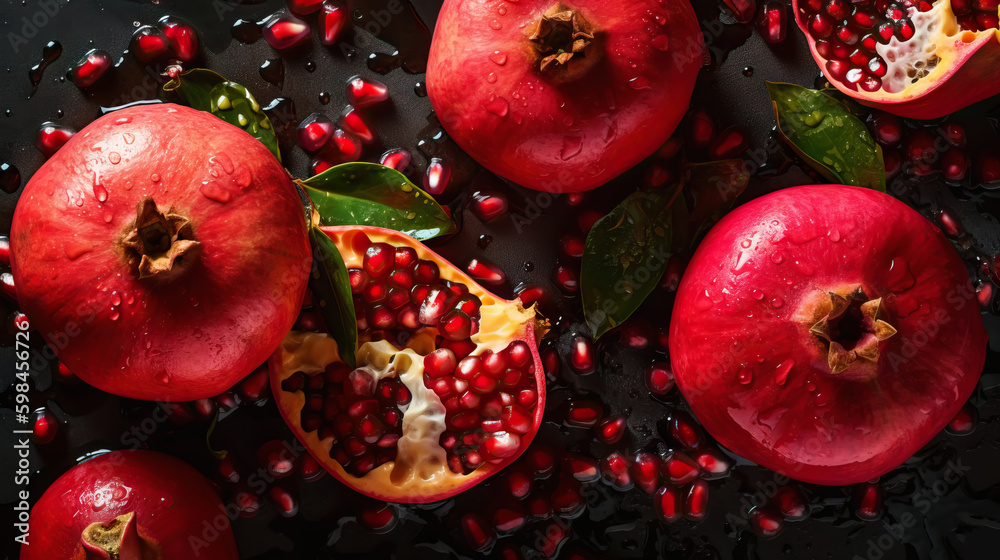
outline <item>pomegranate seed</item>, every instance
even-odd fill
[[[953,12],[957,15],[964,15],[969,14],[972,10],[972,0],[951,0],[951,4]]]
[[[300,473],[304,482],[309,483],[317,481],[325,476],[326,470],[310,455],[307,453],[301,457]]]
[[[43,407],[34,411],[34,415],[32,430],[32,441],[37,444],[42,445],[52,442],[55,438],[59,430],[59,423],[51,411]]]
[[[411,155],[407,150],[400,148],[396,148],[386,151],[380,158],[380,164],[384,166],[389,167],[398,171],[403,172],[408,168],[411,161]]]
[[[792,486],[783,486],[777,490],[772,498],[772,501],[786,519],[793,521],[804,519],[809,513],[805,498],[797,488]]]
[[[370,283],[363,289],[363,300],[369,303],[374,304],[379,303],[385,300],[388,294],[388,289],[384,284],[378,283]],[[356,305],[355,307],[356,311],[363,311],[364,305],[360,307]]]
[[[311,14],[319,10],[323,3],[323,0],[287,0],[288,7],[293,12],[299,15],[306,15]]]
[[[166,55],[170,50],[170,42],[160,29],[148,25],[140,27],[134,32],[130,41],[129,50],[137,60],[143,63],[149,62]]]
[[[419,261],[414,270],[414,281],[422,283],[431,283],[436,282],[439,278],[439,267],[434,262],[428,261]]]
[[[594,372],[596,368],[593,343],[588,337],[580,335],[575,337],[571,343],[570,352],[570,363],[575,372],[581,375],[587,375]]]
[[[992,184],[1000,182],[1000,153],[992,152],[983,152],[976,157],[976,171],[980,181],[986,184]]]
[[[848,17],[850,11],[848,3],[844,0],[828,0],[825,7],[826,13],[836,20],[842,20]]]
[[[196,56],[198,52],[198,37],[196,33],[189,23],[171,16],[165,16],[159,20],[159,27],[167,38],[174,55],[178,59],[185,62],[193,60]]]
[[[554,347],[551,347],[544,350],[541,355],[543,369],[549,378],[554,379],[558,376],[560,368],[560,361],[558,353]]]
[[[645,492],[650,495],[654,494],[657,490],[657,486],[659,482],[659,471],[661,464],[660,458],[648,452],[640,452],[636,454],[631,466],[631,477],[636,485]]]
[[[473,259],[466,265],[466,270],[473,279],[483,284],[492,286],[501,285],[506,281],[506,277],[504,273],[498,266],[491,262],[484,259]]]
[[[976,14],[976,20],[981,30],[996,29],[1000,24],[1000,18],[997,13],[992,13],[980,12]]]
[[[708,152],[710,156],[715,159],[725,159],[732,158],[740,154],[746,150],[748,143],[748,131],[743,127],[739,125],[732,125],[721,132],[709,148]]]
[[[239,515],[244,518],[252,518],[257,514],[260,508],[260,502],[257,495],[250,491],[248,487],[244,487],[245,489],[237,492],[235,496],[234,500],[240,512]]]
[[[673,173],[670,169],[654,163],[645,168],[643,179],[643,187],[648,190],[660,188],[672,182],[674,178]]]
[[[444,340],[441,345],[444,348],[452,350],[458,359],[463,359],[468,356],[477,349],[477,345],[470,341],[459,341],[457,342]]]
[[[517,454],[520,449],[521,443],[521,439],[519,435],[512,433],[500,431],[489,435],[483,441],[481,449],[490,456],[499,459],[503,459],[511,457]]]
[[[380,82],[373,80],[367,80],[359,76],[355,76],[348,81],[347,88],[347,98],[350,104],[357,108],[362,109],[381,103],[389,99],[389,95],[388,88]]]
[[[364,271],[372,278],[382,278],[387,276],[392,270],[395,263],[395,248],[387,243],[377,243],[372,245],[366,250],[363,261]]]
[[[42,124],[36,136],[35,144],[37,148],[46,158],[50,157],[58,151],[68,140],[74,136],[76,132],[69,128],[51,122],[47,122]]]
[[[942,174],[946,180],[954,182],[962,181],[966,177],[968,168],[970,163],[968,158],[963,150],[954,146],[944,153],[940,163]]]
[[[661,466],[661,477],[676,485],[682,485],[695,479],[700,475],[700,467],[695,461],[685,454],[678,451],[665,458]]]
[[[949,423],[947,427],[948,432],[957,435],[968,435],[974,431],[978,420],[978,413],[976,408],[969,403],[966,403]]]
[[[655,362],[647,368],[645,378],[647,386],[652,393],[659,396],[666,395],[674,386],[674,381],[672,371],[667,362]]]
[[[865,482],[856,486],[853,495],[853,501],[855,508],[855,513],[860,520],[871,521],[876,520],[881,517],[883,510],[883,490],[880,483]]]
[[[362,145],[359,139],[341,129],[335,129],[330,139],[313,161],[313,173],[318,174],[332,167],[340,164],[359,161],[362,150]]]
[[[677,488],[670,486],[663,486],[657,490],[654,500],[654,504],[657,515],[660,520],[665,523],[673,523],[681,519],[683,515],[680,493]]]
[[[335,128],[333,123],[329,119],[323,115],[318,113],[313,113],[300,123],[296,136],[298,144],[307,151],[312,152],[316,152],[320,150],[325,146],[332,136]]]
[[[598,422],[603,415],[603,406],[599,403],[595,401],[574,399],[569,401],[564,422],[567,426],[586,428],[591,428]]]
[[[238,483],[241,477],[240,474],[236,468],[231,454],[228,454],[220,460],[217,466],[217,470],[222,479],[227,482],[234,483]]]
[[[561,254],[566,257],[573,259],[579,259],[583,256],[585,248],[584,240],[577,236],[571,234],[563,237],[560,241]]]
[[[284,517],[294,517],[298,512],[299,507],[297,499],[286,489],[280,486],[273,486],[268,492],[268,497],[277,510],[280,515]]]
[[[846,62],[839,60],[831,60],[826,63],[826,74],[829,80],[842,81],[846,78],[847,73],[851,69]]]
[[[966,136],[964,128],[960,125],[952,122],[949,122],[942,125],[938,128],[938,134],[944,138],[949,144],[955,147],[961,148],[966,145]]]
[[[627,424],[625,418],[620,416],[612,416],[603,419],[594,427],[595,435],[598,440],[611,446],[621,440],[624,435]]]
[[[110,54],[103,50],[96,49],[92,49],[82,57],[69,73],[72,80],[78,87],[83,88],[88,87],[101,78],[110,67],[112,63]]]
[[[679,412],[674,417],[670,425],[670,434],[675,440],[688,450],[698,448],[704,441],[704,434],[701,428],[694,420],[691,416],[683,412]]]
[[[585,483],[596,481],[601,475],[598,462],[588,457],[572,453],[567,453],[563,460],[564,467],[570,476],[574,479],[580,482]]]
[[[429,194],[433,196],[438,196],[444,193],[446,189],[451,176],[451,167],[439,158],[432,158],[427,168],[424,179],[424,190]]]
[[[550,449],[543,447],[536,447],[528,452],[525,458],[526,464],[531,467],[534,477],[539,480],[547,478],[555,471],[556,465],[556,461],[555,457]]]
[[[733,461],[727,456],[716,449],[710,448],[704,448],[694,453],[693,457],[700,467],[702,472],[702,476],[708,480],[712,480],[727,477],[734,465]]]
[[[536,496],[529,500],[526,505],[526,508],[530,517],[534,520],[543,520],[551,518],[553,512],[551,503],[547,496]]]
[[[901,41],[907,41],[912,38],[915,33],[915,29],[911,21],[907,19],[903,19],[896,23],[895,36]]]
[[[10,242],[9,237],[5,236],[0,236],[0,264],[9,265],[10,261]]]
[[[545,558],[555,558],[558,553],[570,537],[569,530],[569,525],[562,521],[554,521],[543,528],[539,529],[541,537],[535,544],[535,545]],[[572,516],[564,515],[564,517],[574,517]]]
[[[695,480],[690,486],[684,501],[686,518],[693,521],[700,521],[706,516],[707,512],[709,488],[707,483],[703,480]]]
[[[809,20],[808,25],[812,35],[816,38],[828,38],[832,33],[834,25],[833,19],[829,15],[822,13],[815,13]]]
[[[25,331],[30,329],[30,322],[27,317],[23,312],[18,311],[14,313],[12,322],[16,333],[16,331]],[[59,371],[60,379],[67,382],[71,382],[76,381],[76,377],[61,363],[59,365]]]
[[[510,504],[499,507],[494,511],[493,518],[493,526],[497,532],[507,534],[513,533],[523,527],[526,522],[526,514],[522,506],[516,503],[510,503]]]
[[[526,472],[514,470],[516,471],[511,472],[507,480],[512,496],[518,499],[524,499],[530,492],[532,487],[533,479]]]
[[[473,550],[480,552],[487,552],[492,548],[496,541],[496,535],[492,527],[490,527],[482,517],[475,513],[468,513],[463,516],[461,520],[461,525],[468,544]]]
[[[551,495],[551,506],[554,511],[564,517],[569,518],[575,517],[582,513],[585,508],[585,502],[581,492],[580,484],[575,480],[571,478],[562,478],[556,488]]]
[[[916,130],[910,137],[905,146],[904,153],[907,161],[921,163],[933,163],[937,158],[937,152],[934,137],[926,130]]]
[[[338,120],[338,124],[341,128],[360,139],[363,143],[368,144],[375,143],[378,139],[377,135],[365,121],[361,114],[352,105],[347,105],[340,115]]]
[[[565,266],[561,265],[557,267],[555,274],[555,281],[561,290],[569,294],[576,293],[579,289],[579,284],[576,272]]]
[[[618,491],[626,491],[632,488],[633,484],[630,473],[630,465],[628,460],[618,452],[613,452],[601,461],[601,472],[603,481]]]
[[[685,132],[688,144],[694,148],[698,149],[707,148],[712,142],[716,134],[716,126],[714,120],[704,109],[698,109],[688,116]]]
[[[588,210],[581,212],[577,219],[577,225],[581,233],[585,235],[588,234],[593,227],[604,215],[596,210]]]
[[[524,560],[524,556],[519,545],[513,544],[506,544],[499,552],[498,558],[501,560]]]
[[[982,283],[977,288],[977,298],[982,309],[987,310],[991,309],[993,297],[993,289],[991,283]]]
[[[481,221],[488,222],[504,214],[508,211],[508,203],[506,197],[499,193],[491,191],[478,191],[472,194],[471,201],[471,209]]]
[[[648,335],[652,328],[644,321],[633,319],[622,326],[620,334],[620,340],[622,344],[628,348],[636,350],[642,350],[647,348],[651,345],[651,341]]]
[[[903,127],[901,120],[896,116],[891,114],[879,111],[873,112],[868,124],[874,138],[880,145],[892,147],[897,146],[902,139]]]
[[[738,22],[742,24],[746,24],[752,20],[756,11],[756,4],[755,0],[723,0],[729,14]]]
[[[267,472],[271,477],[279,479],[290,476],[295,471],[295,458],[296,454],[283,442],[279,440],[271,440],[262,445],[256,452],[258,460],[265,468]]]
[[[259,402],[268,396],[270,389],[268,371],[267,367],[260,367],[253,372],[239,383],[237,389],[243,401],[253,403]]]
[[[884,162],[886,179],[890,179],[898,175],[902,168],[903,164],[902,157],[897,150],[889,149],[885,149],[883,152],[883,158]]]
[[[858,33],[846,25],[841,25],[836,28],[834,35],[841,43],[853,46],[859,41],[860,37]]]
[[[276,50],[284,50],[300,44],[309,34],[309,24],[289,12],[281,11],[271,15],[262,22],[262,34],[269,45]]]
[[[395,508],[392,504],[384,503],[379,503],[366,506],[358,513],[358,521],[360,525],[369,531],[378,534],[385,533],[393,529],[398,520],[398,515]]]
[[[322,44],[327,45],[332,45],[336,43],[345,28],[349,18],[347,10],[342,7],[338,2],[327,1],[323,3],[321,14],[319,14],[320,36]]]
[[[776,536],[784,527],[785,521],[779,513],[769,508],[754,508],[750,513],[750,525],[753,531],[759,536],[765,538],[770,538]]]
[[[471,318],[465,313],[458,309],[452,309],[443,315],[440,320],[439,329],[441,335],[448,340],[457,341],[468,339],[471,336],[473,327]]]

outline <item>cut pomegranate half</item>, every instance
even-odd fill
[[[996,77],[1000,61],[1000,41],[997,28],[998,12],[996,2],[952,2],[948,0],[904,0],[897,3],[886,0],[793,0],[793,9],[798,25],[807,36],[812,54],[829,81],[840,90],[863,103],[909,118],[928,119],[937,118],[999,93],[1000,81]]]
[[[273,393],[283,418],[310,452],[334,477],[365,495],[392,502],[425,503],[445,499],[481,482],[516,459],[530,444],[541,423],[545,399],[544,374],[535,340],[545,325],[536,318],[534,308],[524,309],[519,300],[505,301],[484,290],[461,271],[412,238],[390,230],[365,227],[322,228],[337,243],[349,272],[359,331],[358,366],[352,370],[339,359],[336,341],[324,332],[291,332],[269,363]]]

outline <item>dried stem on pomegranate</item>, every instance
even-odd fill
[[[104,523],[98,522],[88,525],[80,536],[87,560],[154,560],[161,557],[148,542],[139,535],[134,512],[130,512],[119,516],[109,522]]]
[[[882,297],[870,300],[860,287],[847,296],[829,292],[829,312],[810,327],[810,332],[823,341],[828,349],[828,364],[831,372],[835,374],[842,373],[859,360],[875,363],[879,356],[879,343],[894,336],[897,331],[892,325],[880,318]],[[860,332],[856,341],[848,341],[840,339],[840,330],[837,324],[851,311],[852,305],[858,308]]]
[[[128,250],[130,260],[138,260],[137,267],[141,279],[154,277],[165,278],[173,276],[185,269],[201,252],[202,244],[194,239],[191,222],[185,217],[159,207],[151,197],[146,197],[138,205],[136,219],[131,229],[125,234],[122,243]]]
[[[532,28],[529,38],[538,54],[538,68],[544,75],[557,82],[570,82],[581,77],[599,61],[600,53],[590,45],[595,41],[596,29],[582,14],[560,3],[555,5],[545,12]]]

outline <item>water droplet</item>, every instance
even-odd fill
[[[489,22],[489,27],[494,30],[501,30],[502,28],[502,24],[499,20],[495,19],[494,19]]]
[[[642,90],[648,90],[652,88],[651,81],[647,78],[643,76],[639,76],[629,80],[628,84],[632,89],[641,91]]]
[[[234,166],[232,161],[228,155],[224,154],[219,154],[210,158],[210,163],[220,165],[225,173],[230,174],[234,173]]]
[[[531,272],[533,271],[535,267],[534,263],[530,261],[526,261],[523,265],[523,268],[525,272]]]
[[[117,310],[113,310],[109,316],[110,321],[116,321],[120,318],[120,314]]]
[[[653,47],[661,51],[665,51],[669,50],[669,39],[667,35],[659,35],[653,38],[652,43]]]
[[[785,384],[790,371],[795,364],[794,360],[789,359],[782,362],[777,366],[775,376],[775,381],[777,385],[782,386]]]
[[[326,92],[320,92],[319,96],[318,97],[321,104],[325,105],[330,103],[331,97],[330,93]]]
[[[221,203],[226,203],[231,200],[231,194],[215,181],[209,181],[202,184],[200,191],[202,195],[211,200]]]
[[[739,371],[738,377],[738,381],[740,384],[747,385],[751,383],[753,378],[752,370],[748,368],[744,368]]]
[[[508,114],[509,108],[508,102],[502,97],[497,97],[483,104],[483,106],[486,110],[500,117],[504,117]]]
[[[507,8],[505,4],[501,4],[497,9],[498,13],[502,16],[507,14]]]
[[[796,260],[795,265],[796,269],[804,276],[811,276],[815,273],[815,268],[811,265],[803,261]]]
[[[507,55],[499,51],[495,51],[489,55],[490,60],[499,65],[505,65],[507,61]]]
[[[842,240],[841,233],[836,229],[832,229],[828,234],[828,238],[832,243],[837,243]]]
[[[123,135],[123,140],[124,140],[126,144],[130,145],[134,142],[135,138],[134,135],[130,134],[131,133],[127,133]]]
[[[754,70],[752,66],[745,66],[742,72],[745,77],[750,77],[754,74]]]
[[[780,308],[782,307],[784,303],[783,299],[779,297],[776,297],[771,300],[771,305],[775,308]]]
[[[114,122],[115,125],[120,125],[127,124],[132,122],[132,117],[127,116],[125,117],[121,117],[116,119]]]
[[[238,123],[241,127],[245,127],[249,125],[249,121],[246,116],[242,114],[238,114],[237,117]]]
[[[168,493],[165,493],[160,496],[160,506],[165,509],[169,509],[174,505],[174,501],[172,496]]]
[[[117,291],[113,291],[111,295],[111,305],[113,306],[117,306],[121,305],[122,301],[122,299],[120,295]]]
[[[700,312],[704,312],[710,310],[714,305],[714,303],[706,290],[701,292],[697,298],[695,305],[696,310]]]
[[[102,203],[108,200],[108,192],[106,188],[97,180],[93,186],[93,192],[95,197],[98,201]]]
[[[120,501],[126,498],[128,493],[126,488],[120,485],[116,485],[113,490],[112,497],[116,500]]]
[[[232,103],[230,98],[225,95],[221,95],[216,99],[215,103],[216,107],[220,110],[228,110],[232,108]]]
[[[741,247],[745,249],[746,249],[750,248],[752,244],[752,240],[750,239],[744,239],[741,243]]]
[[[477,243],[480,248],[485,250],[491,244],[493,240],[492,235],[484,234],[479,236],[478,243]]]
[[[154,173],[150,176],[150,180],[155,183],[160,181],[161,179],[160,175],[155,173]]]
[[[120,163],[121,159],[121,155],[117,152],[111,152],[108,157],[110,162],[111,163],[116,165],[116,164]]]
[[[814,382],[812,381],[807,381],[806,386],[807,391],[812,392],[816,390],[816,386]]]
[[[170,382],[170,377],[168,373],[164,372],[157,377],[157,381],[162,384],[167,386]]]
[[[487,82],[491,84],[492,84],[497,82],[498,78],[495,72],[491,72],[487,77]],[[517,98],[517,94],[515,92],[515,98]]]
[[[103,220],[107,223],[111,223],[112,222],[114,217],[114,213],[109,210],[104,212],[103,216]]]
[[[771,255],[771,261],[775,264],[781,264],[784,260],[784,256],[781,254],[777,252],[776,252]]]
[[[765,294],[761,291],[757,289],[753,289],[751,293],[752,297],[757,300],[759,301],[763,299]]]

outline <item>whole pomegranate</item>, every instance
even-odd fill
[[[193,468],[173,457],[152,451],[137,450],[113,452],[101,455],[71,468],[50,486],[31,510],[28,544],[21,546],[20,560],[153,560],[183,558],[201,558],[207,560],[236,560],[238,556],[227,511],[206,479]]]
[[[359,331],[358,367],[352,370],[339,359],[336,341],[320,328],[316,332],[292,331],[269,363],[273,393],[282,416],[305,447],[333,476],[360,492],[385,501],[419,503],[439,501],[481,482],[515,460],[530,444],[540,426],[545,405],[545,379],[535,340],[544,324],[537,323],[534,310],[495,297],[420,243],[398,232],[370,227],[323,228],[336,243],[349,270]],[[305,310],[299,324],[315,323],[307,319],[313,310]]]
[[[998,5],[996,0],[910,0],[895,2],[888,0],[793,0],[793,8],[798,25],[806,35],[815,60],[829,81],[841,91],[867,105],[874,106],[905,117],[924,119],[938,118],[1000,93],[1000,82],[995,75],[1000,61],[1000,39],[998,35]]]
[[[793,187],[757,199],[730,213],[711,230],[690,262],[680,285],[672,318],[669,347],[675,381],[699,419],[713,436],[734,452],[789,477],[806,482],[834,485],[859,483],[887,473],[924,446],[955,416],[974,390],[986,359],[987,337],[966,266],[942,233],[920,214],[890,196],[878,191],[837,185]]]
[[[105,115],[74,136],[30,179],[15,209],[11,235],[11,265],[21,307],[70,371],[95,387],[121,396],[151,400],[191,400],[220,394],[269,358],[294,322],[306,289],[311,259],[302,204],[284,168],[258,140],[208,113],[170,104],[133,107]]]
[[[445,0],[436,25],[427,68],[427,92],[443,128],[466,151],[489,170],[525,187],[552,192],[579,192],[598,187],[645,159],[668,139],[686,112],[702,60],[702,37],[695,14],[686,0],[659,0],[619,1],[591,0],[495,2]]]

